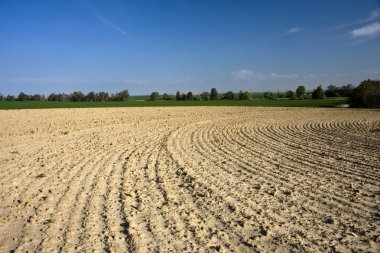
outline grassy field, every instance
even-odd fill
[[[264,100],[242,101],[237,100],[199,101],[141,101],[111,102],[51,102],[45,101],[41,102],[35,101],[6,101],[0,102],[0,109],[4,110],[11,109],[30,109],[53,108],[85,108],[108,107],[146,107],[169,106],[251,106],[274,107],[334,107],[348,102],[344,99],[340,100],[334,99],[322,99],[320,100]]]

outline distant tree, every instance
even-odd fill
[[[64,93],[60,93],[57,95],[58,101],[70,101],[70,96]]]
[[[210,100],[217,100],[218,98],[218,93],[216,89],[217,88],[212,88],[211,91],[210,96]]]
[[[172,97],[166,93],[164,93],[162,99],[165,100],[172,100]]]
[[[352,107],[359,107],[376,108],[380,108],[380,81],[378,80],[372,80],[368,79],[361,82],[359,86],[354,89],[350,98],[349,97],[349,102]]]
[[[273,99],[274,98],[273,93],[268,91],[269,92],[265,92],[264,94],[264,98],[267,99]]]
[[[303,99],[305,95],[306,90],[304,86],[300,85],[302,86],[298,86],[296,90],[296,97],[300,99]]]
[[[109,96],[108,92],[106,92],[100,91],[102,92],[98,92],[97,95],[97,101],[102,102],[107,101],[109,100]]]
[[[339,95],[342,97],[350,97],[352,95],[354,88],[355,87],[351,84],[346,84],[348,85],[341,86],[339,89]]]
[[[89,92],[86,96],[86,101],[90,101],[91,102],[96,101],[97,94],[93,91]]]
[[[327,97],[338,97],[339,95],[339,88],[337,86],[333,85],[329,85],[325,91],[324,93],[326,96]]]
[[[155,101],[159,99],[159,93],[157,92],[152,92],[150,96],[150,101]]]
[[[312,93],[312,99],[322,99],[324,97],[324,93],[323,89],[321,85],[319,85]]]
[[[129,96],[129,93],[127,89],[125,90],[123,90],[118,92],[113,95],[112,100],[115,101],[127,101]]]
[[[58,99],[58,98],[57,94],[53,93],[49,94],[49,95],[47,99],[49,101],[57,101]]]
[[[186,101],[187,99],[187,98],[186,94],[182,93],[181,96],[181,101]]]
[[[223,99],[230,100],[234,100],[235,98],[235,94],[231,91],[226,92],[223,96]]]
[[[29,100],[29,96],[26,94],[22,92],[20,92],[17,99],[19,101],[25,101]]]
[[[4,96],[0,93],[0,102],[4,100]]]
[[[293,91],[289,90],[290,91],[287,91],[285,96],[287,96],[285,97],[290,99],[293,98],[294,94]]]
[[[15,101],[16,100],[15,96],[11,95],[7,95],[6,100],[9,101]]]
[[[283,98],[284,95],[282,95],[284,94],[279,91],[277,91],[277,98]]]
[[[176,94],[176,101],[181,101],[181,95],[179,91],[177,91]]]
[[[78,102],[85,101],[85,97],[86,98],[84,94],[80,91],[76,91],[70,94],[70,98],[69,100],[73,102]]]
[[[239,100],[250,100],[251,98],[251,93],[247,91],[239,91]]]
[[[35,94],[29,98],[33,101],[41,101],[45,100],[45,96],[40,94]]]
[[[203,101],[207,101],[211,98],[210,97],[209,93],[205,91],[206,92],[202,92],[201,97],[201,98]]]
[[[193,101],[193,94],[191,91],[187,93],[186,97],[188,101]]]

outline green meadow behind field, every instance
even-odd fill
[[[146,101],[144,96],[139,97],[134,97],[127,101],[121,102],[112,101],[104,102],[64,102],[42,101],[4,101],[0,102],[0,109],[4,110],[11,109],[32,109],[55,108],[87,108],[110,107],[154,107],[177,106],[250,106],[273,107],[335,107],[343,104],[347,104],[347,99],[320,99],[316,100],[312,99],[298,100],[289,100],[285,99],[271,100],[256,99],[252,100],[227,100],[205,101],[175,101],[171,100],[167,101],[162,100],[154,101]]]

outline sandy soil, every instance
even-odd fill
[[[56,251],[77,252],[211,252],[377,252],[380,248],[380,134],[369,131],[380,125],[380,111],[341,109],[246,108],[230,107],[174,108],[136,108],[72,109],[0,111],[0,252],[52,252]]]

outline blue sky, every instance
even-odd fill
[[[380,0],[291,1],[215,0],[146,0],[142,1],[100,0],[0,0],[0,94],[17,94],[21,91],[32,93],[71,92],[79,89],[85,92],[105,90],[111,92],[127,88],[131,94],[149,94],[153,91],[174,93],[178,90],[200,92],[214,87],[221,92],[231,90],[272,91],[293,89],[302,84],[311,89],[320,84],[325,87],[330,84],[343,85],[350,83],[356,84],[365,79],[380,79]]]

